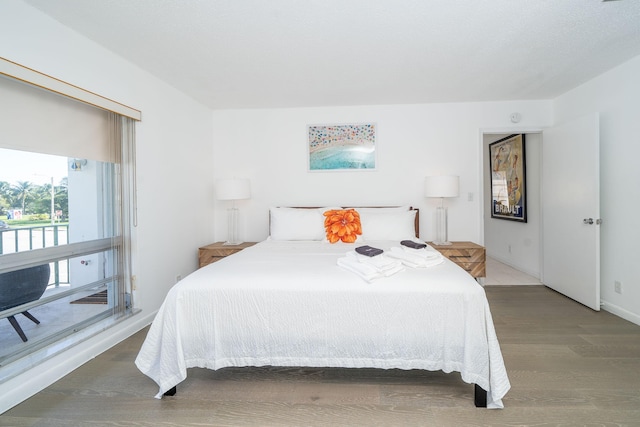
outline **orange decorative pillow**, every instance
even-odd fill
[[[361,235],[362,231],[359,213],[354,209],[344,209],[342,210],[331,210],[324,212],[325,220],[324,222],[327,238],[331,244],[340,241],[347,243],[353,243],[357,240],[357,235]]]

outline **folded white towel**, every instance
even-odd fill
[[[378,270],[375,266],[368,264],[359,262],[355,257],[350,257],[346,256],[337,259],[337,265],[343,268],[356,274],[365,280],[365,281],[370,282],[378,278],[384,277],[384,274]]]
[[[387,277],[397,273],[405,270],[405,268],[401,261],[396,264],[390,268],[388,268],[382,271],[382,274]]]
[[[402,271],[406,268],[400,260],[388,258],[382,254],[371,257],[359,254],[354,251],[349,251],[345,256],[338,259],[337,264],[341,267],[357,274],[365,280],[369,282],[382,277],[387,277]]]
[[[392,247],[391,250],[386,252],[389,257],[398,259],[405,265],[414,268],[423,268],[435,266],[444,262],[444,257],[439,252],[425,249],[414,249],[408,248]]]
[[[346,254],[347,257],[353,258],[359,261],[359,262],[371,265],[375,267],[382,273],[386,275],[394,274],[402,269],[402,264],[400,260],[386,257],[384,254],[377,255],[372,257],[360,254],[354,251],[351,251]]]
[[[430,249],[429,247],[425,248],[417,249],[411,248],[404,246],[399,247],[404,251],[410,254],[417,255],[424,258],[429,259],[443,259],[443,255],[439,252],[434,249]]]

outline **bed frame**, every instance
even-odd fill
[[[474,386],[474,403],[476,407],[483,408],[487,408],[487,392],[475,383]],[[177,391],[177,386],[175,386],[163,394],[163,396],[172,396],[176,395]]]
[[[476,407],[487,408],[487,391],[478,385],[473,383],[474,387],[474,403]],[[411,207],[410,206],[410,210],[416,210],[415,223],[414,222],[415,229],[415,236],[419,239],[419,209]],[[177,391],[177,386],[175,386],[164,393],[163,396],[172,396],[176,395]],[[309,209],[314,209],[318,207],[298,207],[296,208]]]

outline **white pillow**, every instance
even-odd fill
[[[323,213],[330,208],[312,208],[314,209],[300,208],[272,207],[270,210],[270,238],[273,240],[297,240],[318,241],[325,239],[324,218]]]
[[[386,240],[399,241],[407,239],[415,239],[415,220],[416,210],[400,211],[391,211],[377,212],[371,211],[361,212],[359,209],[362,229],[362,239],[371,241],[376,240]]]

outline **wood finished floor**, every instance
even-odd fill
[[[504,400],[505,410],[476,409],[473,405],[473,388],[461,381],[458,373],[359,369],[265,368],[236,368],[217,371],[190,368],[188,379],[178,386],[178,395],[157,400],[152,398],[158,389],[151,380],[139,373],[133,363],[147,329],[131,337],[31,398],[0,416],[1,426],[343,426],[640,426],[640,327],[605,312],[594,312],[542,286],[529,286],[487,286],[486,290],[512,387]]]

